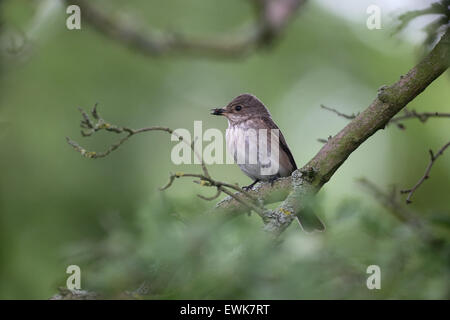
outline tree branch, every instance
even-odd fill
[[[427,112],[419,113],[414,110],[410,111],[407,109],[404,110],[404,115],[398,116],[390,120],[389,124],[395,124],[401,129],[405,129],[405,127],[401,122],[404,120],[417,118],[420,122],[424,123],[430,118],[450,118],[450,113],[434,112]]]
[[[285,214],[289,212],[299,214],[306,204],[301,200],[319,191],[324,184],[328,182],[335,172],[351,154],[355,150],[370,137],[379,130],[384,128],[389,121],[412,100],[423,91],[448,68],[450,61],[449,49],[450,45],[450,32],[447,31],[432,51],[420,62],[398,81],[392,85],[380,88],[377,96],[370,106],[358,115],[336,135],[329,140],[313,158],[303,168],[296,171],[291,178],[282,179],[275,184],[274,189],[260,185],[255,186],[253,192],[263,203],[270,203],[280,201],[284,202],[273,212],[272,223],[266,228],[279,234],[292,222],[295,214]],[[235,213],[244,209],[232,199],[228,198],[218,203],[217,207],[226,212]]]
[[[143,31],[128,22],[116,20],[107,15],[104,11],[92,5],[92,1],[86,0],[65,0],[69,4],[75,4],[81,7],[83,19],[98,31],[110,38],[147,56],[158,56],[171,53],[181,53],[198,54],[216,57],[238,57],[248,54],[253,50],[262,46],[267,46],[273,43],[275,39],[279,37],[288,23],[293,18],[299,7],[307,0],[253,0],[259,16],[257,20],[252,27],[230,35],[202,39],[184,36],[178,33],[163,33],[154,31]]]
[[[107,151],[101,152],[88,151],[70,138],[66,137],[67,142],[78,152],[84,157],[94,159],[106,157],[112,152],[116,150],[127,141],[131,136],[142,133],[152,131],[161,131],[166,132],[174,136],[179,140],[187,144],[194,153],[195,157],[200,161],[203,173],[201,174],[185,173],[179,172],[174,174],[170,174],[169,182],[159,190],[164,190],[170,187],[175,179],[183,177],[197,178],[200,180],[194,180],[194,182],[206,187],[216,187],[217,193],[212,197],[198,196],[205,200],[212,200],[217,198],[223,192],[248,209],[257,212],[263,219],[265,216],[265,210],[262,204],[252,195],[238,186],[212,179],[201,155],[195,147],[194,142],[190,142],[185,140],[173,130],[166,127],[156,126],[138,129],[134,129],[127,127],[123,127],[112,124],[104,120],[99,114],[96,103],[91,112],[92,118],[81,108],[79,108],[83,119],[79,125],[83,128],[81,132],[83,137],[87,137],[91,136],[97,132],[103,130],[119,134],[125,133],[126,135],[115,143],[108,147]],[[229,191],[229,189],[240,192],[236,194]]]
[[[434,112],[426,112],[420,113],[413,110],[409,110],[405,108],[404,110],[404,114],[400,116],[397,116],[391,119],[386,125],[392,124],[396,124],[398,128],[404,130],[405,126],[401,122],[405,120],[413,119],[417,119],[423,123],[424,123],[430,118],[450,118],[450,113]],[[336,109],[328,107],[324,105],[321,105],[321,109],[322,108],[329,111],[334,113],[340,117],[350,120],[352,120],[357,117],[358,114],[346,114],[341,112]],[[321,142],[327,142],[326,140],[320,139]]]
[[[359,114],[335,136],[330,138],[317,154],[302,168],[294,172],[291,177],[279,179],[272,185],[268,183],[258,183],[250,191],[245,191],[234,185],[212,179],[202,161],[203,174],[171,174],[167,188],[171,185],[175,178],[184,177],[200,178],[197,182],[203,185],[216,187],[217,191],[227,193],[229,197],[219,202],[216,206],[216,210],[231,214],[253,210],[259,214],[265,223],[265,229],[275,235],[281,234],[290,224],[296,216],[302,216],[308,206],[309,198],[315,195],[351,154],[355,150],[379,129],[383,129],[396,114],[425,89],[448,68],[450,61],[449,56],[450,32],[447,32],[436,46],[428,55],[397,82],[390,86],[385,86],[380,89],[376,98],[368,108]],[[82,111],[83,119],[81,126],[88,130],[82,132],[84,136],[88,136],[100,130],[105,130],[117,133],[126,133],[127,135],[101,155],[106,155],[115,150],[131,136],[138,133],[154,130],[162,130],[174,134],[171,129],[160,127],[152,127],[135,130],[125,127],[111,125],[99,117],[95,107],[91,114],[98,122],[92,122],[84,111]],[[68,139],[69,144],[84,156],[90,158],[101,157],[96,153],[88,152],[72,140]],[[264,204],[283,201],[275,210],[268,210],[263,207]],[[200,155],[196,153],[197,158],[202,159]],[[196,152],[191,142],[192,151]],[[216,198],[217,195],[209,198]]]
[[[91,113],[93,117],[97,122],[95,123],[90,119],[88,114],[80,107],[79,110],[84,118],[81,122],[81,127],[85,129],[81,131],[82,136],[87,137],[101,130],[117,133],[126,133],[126,136],[110,146],[106,151],[102,152],[87,151],[76,142],[67,137],[66,138],[67,142],[77,151],[81,153],[81,155],[87,158],[100,158],[105,157],[117,149],[128,140],[131,136],[145,132],[152,131],[164,131],[173,134],[173,130],[169,128],[157,126],[138,129],[133,129],[126,127],[120,127],[107,122],[99,116],[97,109],[97,105],[96,103]]]
[[[348,114],[342,113],[336,109],[328,107],[324,105],[321,105],[321,109],[322,108],[329,111],[334,113],[340,117],[342,117],[349,120],[354,120],[352,119],[356,118],[357,114]]]
[[[410,22],[418,17],[426,15],[436,15],[438,18],[434,20],[426,26],[423,29],[427,35],[425,41],[425,45],[430,46],[437,40],[442,29],[446,30],[449,26],[450,20],[450,0],[441,0],[436,2],[432,2],[428,7],[422,9],[410,11],[406,12],[398,17],[399,23],[394,33],[398,33],[407,27]]]
[[[422,220],[417,213],[410,210],[403,204],[398,201],[395,187],[390,194],[382,191],[380,188],[370,181],[364,178],[360,178],[356,182],[363,187],[383,206],[388,210],[400,221],[404,223],[417,233],[424,241],[432,245],[436,245],[441,243],[441,240],[435,237],[431,232],[429,224]]]
[[[432,167],[438,157],[442,155],[445,150],[450,146],[450,142],[446,143],[435,155],[431,149],[429,151],[430,157],[430,161],[426,169],[424,174],[419,180],[412,188],[399,191],[404,194],[408,192],[408,195],[406,199],[406,203],[408,204],[412,202],[411,198],[417,189],[421,186],[423,182],[429,178],[429,175]]]

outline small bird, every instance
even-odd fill
[[[251,94],[246,93],[236,97],[224,108],[216,108],[211,110],[211,114],[225,116],[228,121],[228,128],[226,132],[226,143],[229,153],[233,156],[234,160],[245,174],[255,181],[244,189],[248,190],[260,181],[268,181],[272,183],[278,178],[290,176],[297,168],[296,163],[283,135],[278,127],[271,118],[271,114],[266,107],[258,98]],[[321,221],[315,216],[308,219],[308,225],[313,224],[313,229],[323,230],[324,227]],[[304,229],[299,219],[298,220],[302,229]]]

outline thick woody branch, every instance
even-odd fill
[[[433,235],[427,222],[422,219],[417,213],[408,208],[398,200],[398,195],[395,186],[390,193],[386,192],[382,190],[372,182],[364,178],[360,178],[356,182],[367,190],[373,197],[377,201],[391,213],[396,218],[403,223],[404,223],[414,231],[426,242],[433,245],[439,244],[441,241]]]
[[[294,173],[292,179],[284,179],[276,184],[277,193],[273,193],[272,188],[257,186],[254,192],[260,200],[266,203],[284,201],[274,213],[276,217],[268,228],[280,233],[288,226],[293,219],[293,214],[285,214],[284,212],[300,213],[304,205],[301,199],[320,190],[323,185],[328,182],[336,171],[360,145],[379,130],[384,128],[391,119],[411,101],[423,91],[437,78],[446,71],[450,63],[450,32],[447,31],[432,51],[420,62],[406,74],[400,77],[399,81],[390,86],[385,86],[380,89],[377,96],[368,108],[359,114],[337,134],[328,141],[314,157],[305,166]],[[232,199],[228,198],[216,204],[223,211],[234,213],[244,209]]]
[[[216,210],[228,213],[235,213],[252,210],[256,211],[264,221],[266,230],[274,234],[278,235],[288,227],[297,214],[301,217],[308,205],[309,199],[327,183],[336,171],[351,154],[355,150],[379,129],[383,129],[397,113],[419,94],[448,68],[450,61],[449,57],[450,33],[447,32],[433,50],[417,65],[413,68],[397,82],[390,86],[385,86],[380,89],[376,98],[368,108],[359,114],[335,136],[329,138],[327,142],[315,156],[302,168],[294,172],[291,177],[279,179],[272,185],[268,183],[259,183],[249,191],[245,191],[234,185],[212,180],[202,160],[203,175],[193,174],[171,175],[167,188],[171,185],[174,179],[182,176],[198,178],[201,185],[216,187],[218,194],[208,198],[215,199],[221,191],[231,196],[217,203]],[[71,146],[85,157],[96,158],[107,155],[118,148],[131,136],[138,133],[155,130],[173,132],[169,128],[157,127],[144,128],[136,130],[112,125],[100,118],[95,107],[91,114],[97,122],[91,121],[86,113],[82,110],[83,120],[81,126],[88,130],[83,132],[83,136],[88,136],[100,130],[105,130],[117,133],[126,133],[126,136],[113,145],[105,152],[100,154],[88,152],[70,139],[67,140]],[[273,203],[283,201],[276,210],[267,210],[262,206],[267,203]],[[195,153],[195,149],[191,143],[191,147]]]
[[[307,0],[254,0],[258,13],[258,18],[252,27],[240,31],[235,34],[202,38],[189,37],[178,33],[163,33],[152,30],[144,31],[127,21],[121,21],[110,16],[102,9],[94,5],[88,0],[67,0],[67,4],[77,4],[81,9],[83,19],[98,31],[117,42],[148,56],[159,56],[172,53],[184,53],[218,57],[239,57],[251,52],[258,47],[270,45],[281,33],[300,7]]]
[[[450,32],[447,32],[433,50],[417,65],[413,68],[405,75],[400,77],[400,80],[391,86],[382,87],[379,91],[377,96],[370,106],[361,113],[328,142],[310,162],[304,167],[307,169],[312,168],[318,172],[314,179],[314,184],[319,187],[326,183],[340,166],[350,155],[355,150],[366,140],[376,132],[384,127],[396,114],[425,89],[448,68],[450,61]]]

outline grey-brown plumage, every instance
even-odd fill
[[[250,94],[242,94],[235,98],[224,108],[214,109],[213,114],[225,116],[228,120],[229,124],[226,137],[228,150],[233,156],[236,162],[244,173],[255,181],[264,180],[273,180],[280,177],[290,176],[297,167],[295,161],[283,135],[278,127],[273,121],[269,112],[262,102],[254,96]],[[267,152],[267,158],[263,157],[262,152]],[[271,165],[273,170],[268,170]],[[277,158],[275,153],[279,153]],[[252,159],[257,160],[252,162]]]
[[[233,99],[225,108],[217,108],[212,110],[212,114],[225,116],[229,124],[226,135],[226,140],[227,148],[230,153],[243,172],[255,181],[245,188],[250,188],[257,182],[261,180],[266,181],[273,181],[278,178],[290,176],[297,168],[296,163],[283,135],[278,127],[272,119],[270,113],[263,103],[253,95],[249,94],[241,94]],[[314,215],[308,215],[308,225],[304,229],[324,230],[322,222]],[[262,152],[267,151],[267,156]]]

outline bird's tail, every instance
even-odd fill
[[[315,198],[311,198],[307,199],[304,199],[304,205],[301,211],[297,213],[296,218],[302,230],[308,233],[315,232],[321,232],[325,230],[325,226],[323,222],[319,219],[315,213],[318,208],[317,203]]]
[[[303,205],[301,210],[296,214],[296,218],[300,227],[303,231],[307,233],[316,232],[320,232],[325,231],[325,226],[323,223],[315,213],[316,213],[319,207],[317,201],[317,197],[311,197],[306,197],[302,199]]]
[[[302,230],[303,231],[307,233],[317,232],[321,232],[325,231],[326,228],[323,222],[314,214],[310,214],[304,215],[302,214],[301,216],[299,215],[296,216],[296,219],[299,224],[299,225]]]

